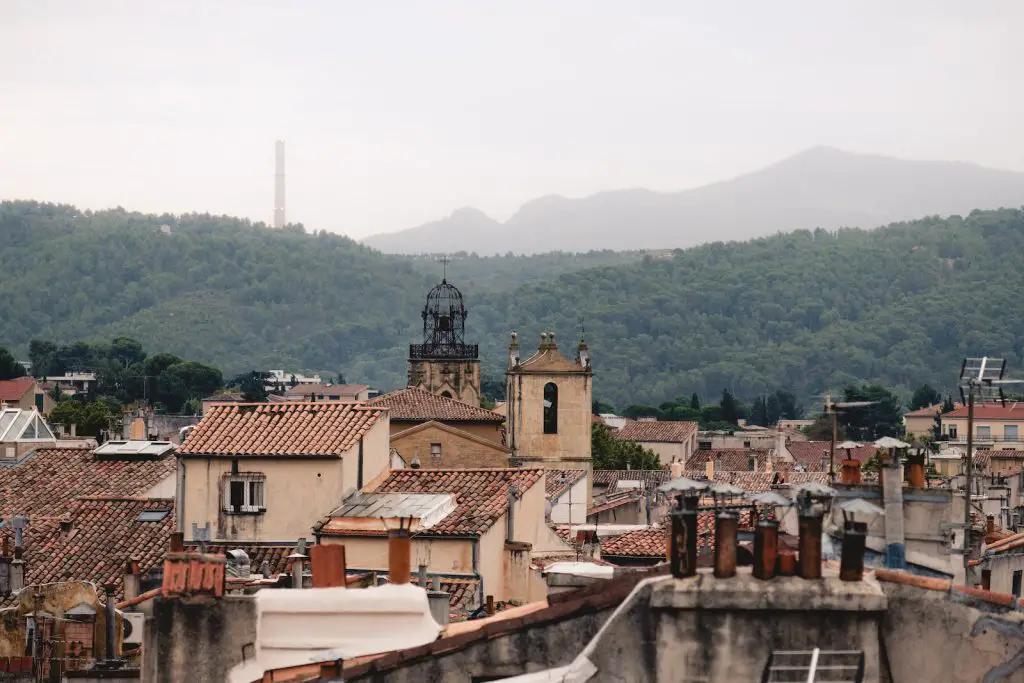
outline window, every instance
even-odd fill
[[[1018,425],[1004,425],[1004,441],[1018,441]]]
[[[543,430],[545,434],[556,434],[558,431],[558,389],[556,383],[550,382],[544,385],[543,394]]]
[[[708,450],[712,449],[712,441],[698,441],[698,450]]]
[[[976,438],[981,439],[991,439],[991,426],[978,426],[976,429]]]
[[[743,447],[746,448],[751,448],[751,441],[747,440],[746,439],[743,443]]]
[[[442,456],[442,444],[438,443],[430,443],[430,453],[432,457],[437,460],[440,460]]]
[[[1015,570],[1012,575],[1012,591],[1013,595],[1017,597],[1021,597],[1022,579],[1022,575],[1024,575],[1024,571],[1020,570]]]
[[[954,439],[957,438],[957,425],[953,424],[949,424],[947,429],[947,433],[949,437]]]
[[[450,392],[446,390],[441,393],[441,396],[445,398],[451,399],[453,398]]]
[[[240,514],[241,513],[261,513],[265,511],[264,493],[265,483],[265,475],[258,473],[241,473],[230,475],[225,478],[223,497],[225,512]]]
[[[757,470],[757,457],[753,455],[748,457],[748,471],[753,472]]]

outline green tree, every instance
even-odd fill
[[[909,409],[912,411],[942,403],[942,397],[940,393],[929,384],[923,384],[915,390],[909,403]]]
[[[898,436],[902,430],[902,413],[899,401],[895,394],[880,384],[868,384],[852,385],[844,387],[844,401],[849,402],[871,402],[871,405],[841,409],[836,419],[842,426],[846,435],[853,440],[864,442],[873,441],[884,436]]]
[[[114,338],[110,346],[110,355],[117,360],[122,368],[126,368],[133,364],[140,363],[145,359],[146,355],[143,349],[143,345],[138,341],[129,337],[121,337]]]
[[[690,399],[690,409],[694,411],[700,411],[701,407],[699,396],[696,392],[693,392]]]
[[[268,397],[268,392],[266,388],[266,383],[270,377],[269,373],[254,370],[236,377],[231,381],[230,385],[237,388],[241,391],[243,399],[248,402],[266,402]]]
[[[594,469],[660,469],[658,456],[653,452],[632,441],[617,439],[612,436],[611,431],[607,426],[595,423],[592,427],[592,455]]]
[[[0,347],[0,380],[6,380],[24,376],[26,373],[24,366],[17,362],[10,352],[5,348]]]
[[[727,388],[723,392],[719,407],[721,411],[721,420],[729,423],[736,426],[741,416],[741,411],[738,403],[732,393]]]

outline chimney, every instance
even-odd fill
[[[755,529],[754,543],[753,576],[758,579],[767,580],[774,578],[777,559],[778,523],[774,520],[761,519]]]
[[[184,551],[184,545],[183,541],[184,537],[184,533],[180,531],[175,531],[170,533],[170,545],[169,550],[173,553],[179,553]]]
[[[737,549],[737,539],[738,515],[732,512],[723,511],[716,515],[715,534],[714,567],[714,575],[718,578],[730,578],[736,574]]]
[[[486,596],[485,608],[486,612],[489,616],[495,614],[494,596],[490,594]]]
[[[842,541],[841,554],[840,579],[844,581],[858,581],[862,580],[867,530],[867,524],[863,522],[854,522],[850,521],[846,525]]]
[[[670,571],[673,577],[680,578],[696,575],[697,551],[697,508],[699,499],[695,497],[685,498],[681,496],[679,508],[670,514],[671,524],[671,532],[669,548],[669,559]]]
[[[715,458],[712,454],[708,459],[705,464],[705,478],[710,481],[714,481],[715,465]]]
[[[801,577],[805,579],[820,579],[822,568],[822,537],[823,517],[818,515],[802,515],[798,515],[799,538],[799,556],[798,560]]]
[[[683,476],[684,466],[682,462],[675,460],[674,459],[670,466],[670,470],[671,478],[675,479]]]
[[[517,498],[518,491],[514,485],[510,485],[507,491],[507,498],[506,531],[506,541],[510,542],[514,541],[514,504]]]
[[[106,658],[107,662],[113,662],[117,659],[116,648],[117,625],[116,622],[116,602],[113,583],[108,583],[104,585],[104,590],[106,594]]]
[[[857,485],[862,484],[862,466],[859,460],[853,459],[841,460],[840,477],[840,484]]]
[[[429,608],[432,616],[437,623],[442,626],[447,626],[450,621],[450,595],[446,592],[432,589],[427,591]]]
[[[389,530],[388,552],[389,556],[389,583],[397,585],[410,583],[411,574],[411,540],[408,528],[401,528]]]
[[[333,544],[329,545],[315,545],[309,551],[312,575],[312,584],[313,588],[346,587],[346,572],[345,550],[344,546]]]
[[[428,565],[422,563],[418,565],[418,585],[426,590],[427,587],[427,573]]]
[[[769,457],[766,457],[765,464],[765,470],[764,468],[765,473],[771,473],[774,471],[773,464],[773,459],[769,454]]]
[[[126,562],[125,571],[123,578],[123,584],[124,600],[129,600],[137,597],[140,593],[140,568],[139,563],[136,559],[132,558]]]
[[[906,478],[911,488],[925,488],[924,453],[920,452],[915,454],[908,453],[906,461]]]

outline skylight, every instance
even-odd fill
[[[138,516],[137,521],[142,522],[159,522],[164,520],[172,511],[164,509],[165,510],[143,510]]]

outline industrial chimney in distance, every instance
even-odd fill
[[[286,219],[285,214],[285,204],[286,200],[285,189],[285,144],[283,140],[277,140],[275,143],[275,184],[273,228],[280,228],[284,227]]]

